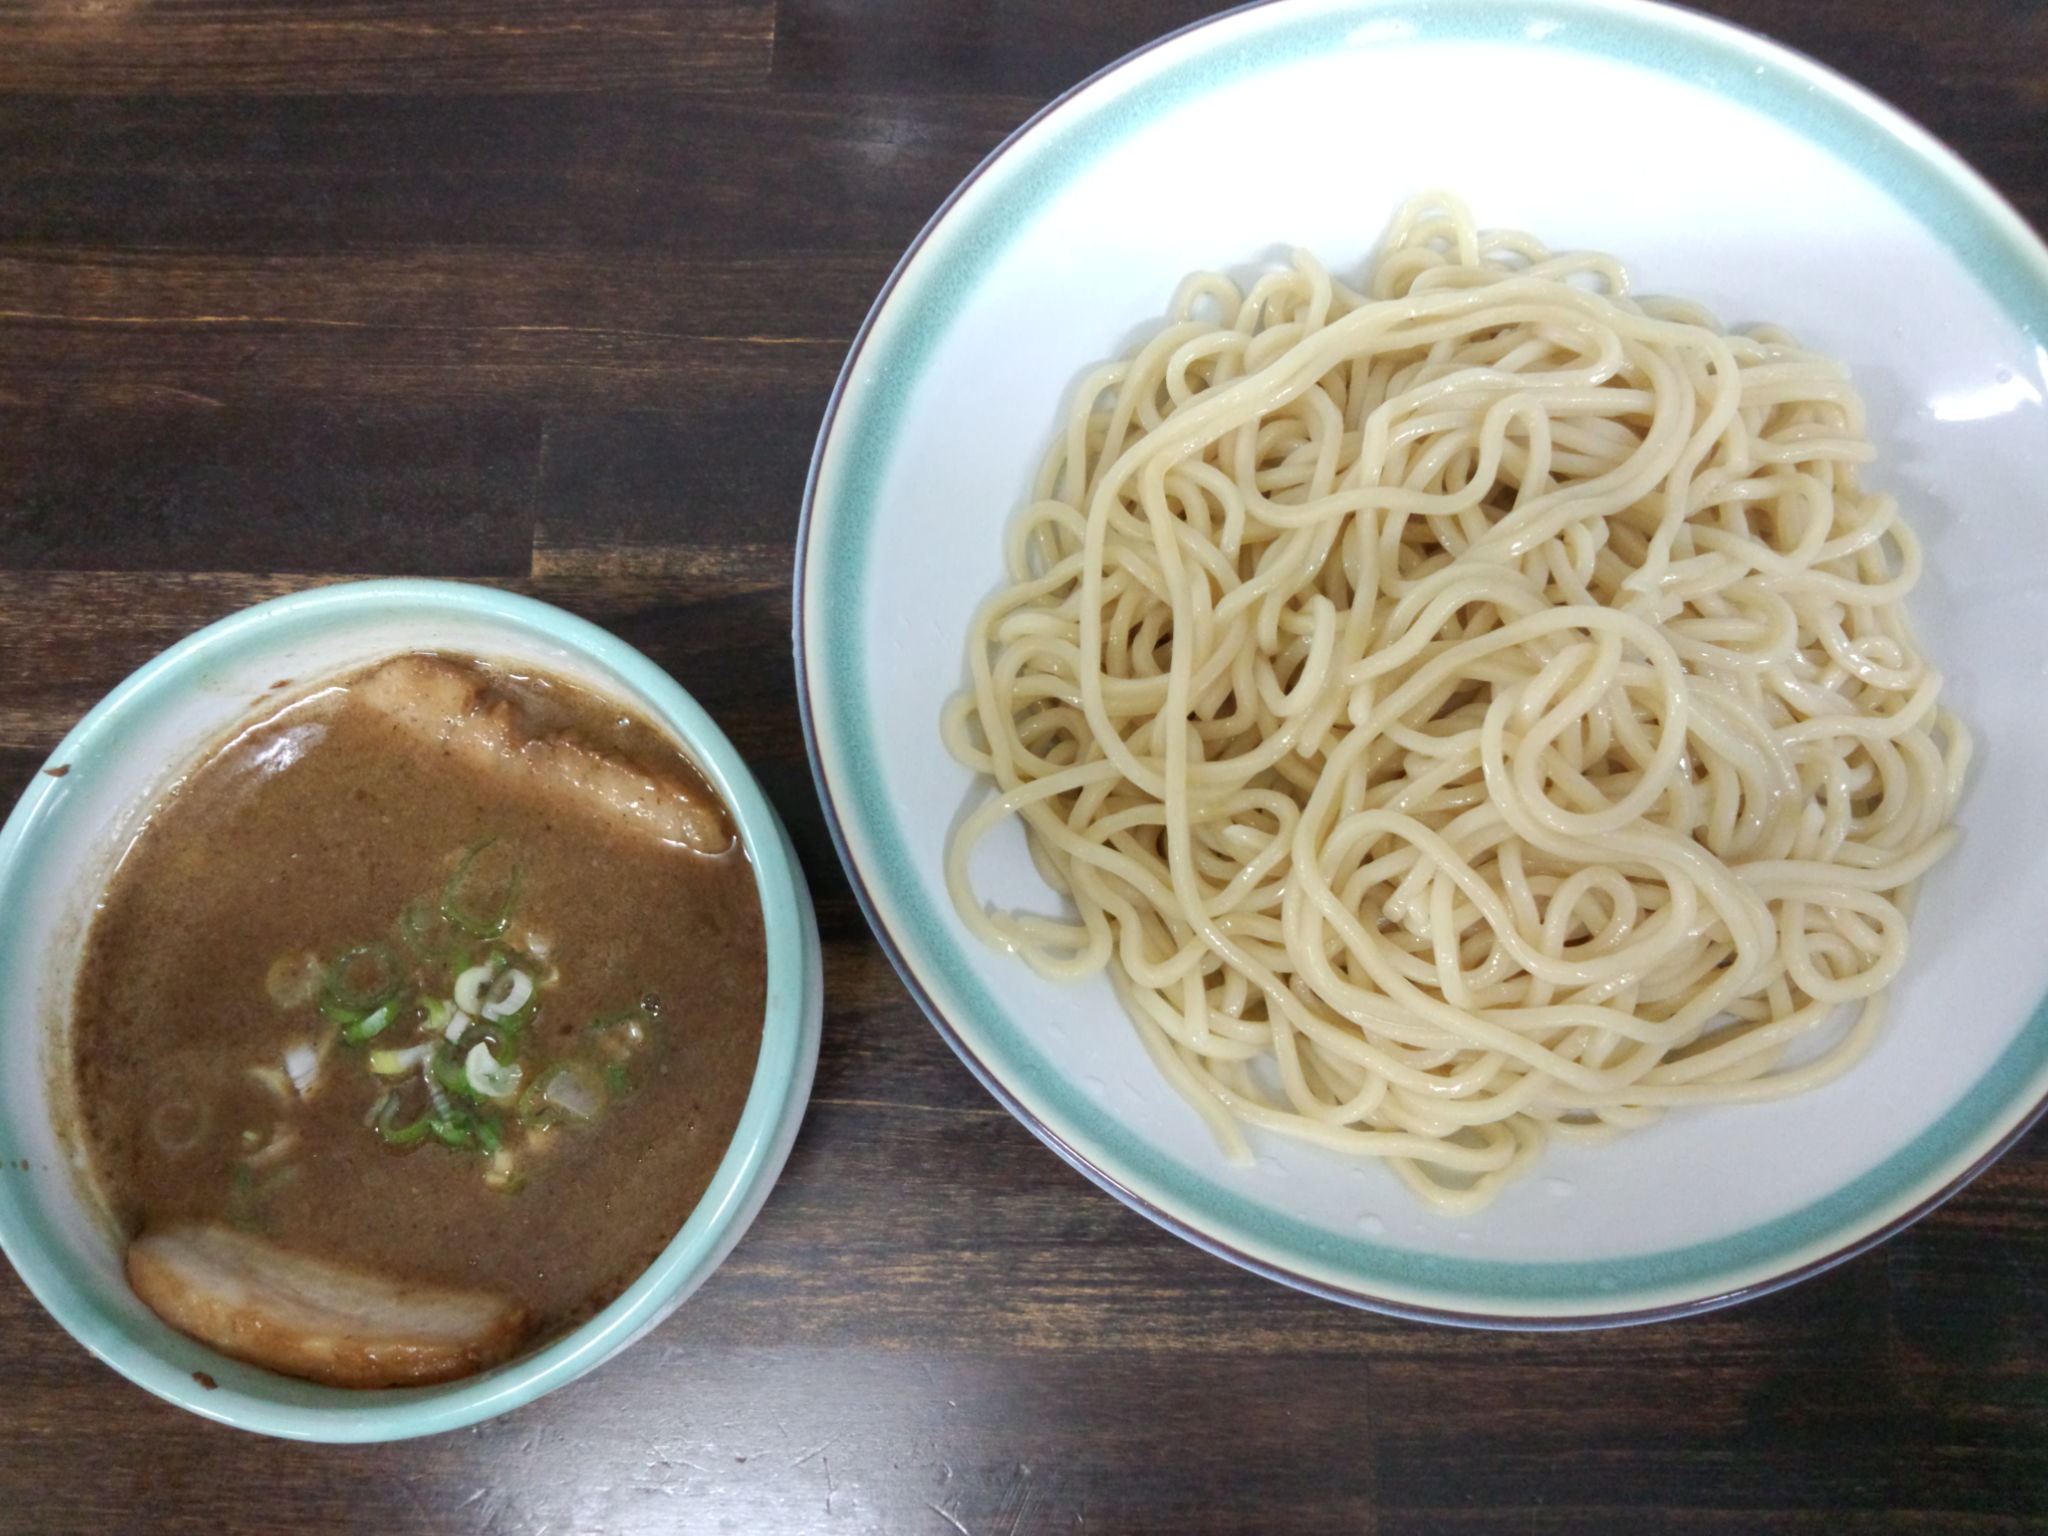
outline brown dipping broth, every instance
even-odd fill
[[[575,1326],[614,1298],[661,1252],[701,1197],[729,1144],[751,1085],[764,1025],[765,939],[753,871],[736,837],[725,854],[694,853],[530,784],[491,780],[351,699],[347,678],[286,705],[214,752],[155,811],[113,877],[92,925],[73,1003],[72,1064],[86,1150],[109,1209],[130,1235],[185,1219],[228,1221],[294,1250],[392,1278],[495,1292],[530,1312],[536,1342]],[[495,1101],[446,1093],[451,1115],[437,1118],[421,1064],[403,1075],[372,1072],[371,1053],[416,1048],[462,968],[522,969],[539,984],[521,1016],[477,1023],[496,1060],[521,1068],[520,1092]],[[720,803],[675,747],[652,728],[578,687],[465,663],[529,738],[563,737],[666,780],[688,779],[706,806]],[[359,1043],[368,998],[386,983],[378,955],[359,956],[334,992],[336,962],[367,945],[397,955],[403,976],[388,1021]],[[417,954],[399,917],[436,913],[451,890],[475,928],[506,919],[494,938],[440,920],[416,924]],[[532,1091],[565,1069],[576,1081],[576,1115]],[[318,1076],[302,1095],[285,1071],[314,1047]]]

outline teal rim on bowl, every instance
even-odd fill
[[[90,1352],[151,1393],[212,1420],[273,1436],[331,1442],[383,1441],[451,1430],[506,1412],[582,1375],[655,1326],[718,1266],[760,1209],[787,1156],[808,1099],[819,1043],[822,988],[816,926],[800,867],[774,811],[736,750],[702,708],[654,662],[601,628],[537,600],[476,585],[411,579],[344,583],[263,602],[182,639],[124,680],[62,740],[0,831],[0,1062],[7,1070],[0,1110],[0,1246],[39,1301]],[[49,1072],[62,1070],[50,1037],[71,971],[56,955],[77,948],[113,849],[176,777],[279,678],[314,679],[384,655],[435,647],[524,662],[601,688],[676,737],[731,809],[753,868],[762,908],[767,964],[766,1015],[755,1075],[734,1137],[702,1199],[664,1251],[612,1304],[569,1333],[494,1370],[435,1387],[358,1390],[318,1386],[233,1361],[165,1326],[128,1292],[106,1229],[87,1204],[74,1153],[50,1121]],[[180,715],[213,721],[211,732],[177,724]]]

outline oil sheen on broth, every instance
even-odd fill
[[[765,947],[753,873],[721,803],[659,733],[582,689],[453,657],[397,657],[289,701],[215,751],[159,806],[122,861],[92,925],[75,996],[72,1055],[80,1126],[102,1195],[130,1238],[130,1282],[171,1323],[247,1360],[341,1385],[383,1385],[458,1377],[563,1332],[612,1300],[662,1250],[702,1195],[734,1132],[759,1054],[765,991]]]

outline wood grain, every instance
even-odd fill
[[[443,92],[491,89],[546,93],[669,86],[715,88],[758,84],[770,66],[774,17],[770,0],[693,0],[664,4],[609,0],[441,0],[431,7],[396,0],[82,0],[11,0],[0,12],[0,90],[85,95],[147,92],[368,93],[430,85]]]
[[[1334,1306],[1245,1273],[1169,1235],[1087,1183],[997,1105],[921,1016],[872,939],[839,866],[803,753],[789,650],[789,575],[811,442],[849,341],[900,252],[963,175],[1052,94],[1207,8],[1189,0],[671,0],[0,0],[0,798],[19,794],[91,703],[163,646],[256,600],[346,577],[410,573],[489,582],[551,600],[625,637],[696,693],[747,755],[792,834],[820,907],[829,1005],[815,1097],[785,1177],[735,1255],[672,1321],[587,1379],[477,1429],[387,1448],[309,1447],[255,1440],[161,1405],[93,1361],[0,1269],[0,1532],[538,1535],[569,1532],[1327,1532],[1401,1536],[1808,1536],[2048,1532],[2048,1134],[2038,1131],[1953,1202],[1878,1250],[1789,1290],[1690,1321],[1617,1332],[1502,1335],[1421,1326]],[[2032,0],[1720,0],[1708,9],[1775,34],[1891,99],[1967,157],[2038,226],[2048,222],[2048,8]]]
[[[448,248],[631,255],[761,257],[809,252],[864,252],[889,264],[966,172],[1040,103],[1038,97],[833,93],[606,92],[534,99],[513,94],[450,97],[426,90],[383,97],[95,97],[0,94],[0,249],[74,247],[108,252],[335,254],[395,247],[414,256]]]

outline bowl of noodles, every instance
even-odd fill
[[[1686,13],[1603,0],[1534,5],[1275,0],[1166,37],[1053,103],[964,183],[896,269],[854,347],[819,442],[798,564],[797,658],[815,769],[857,891],[914,995],[981,1081],[1056,1150],[1129,1204],[1221,1256],[1317,1293],[1403,1315],[1491,1326],[1592,1326],[1681,1315],[1785,1284],[1859,1252],[1946,1198],[2026,1130],[2048,1097],[2047,883],[2025,846],[2048,815],[2030,694],[2042,670],[2043,536],[2028,508],[2048,446],[2048,251],[1947,150],[1848,82],[1765,41]]]

